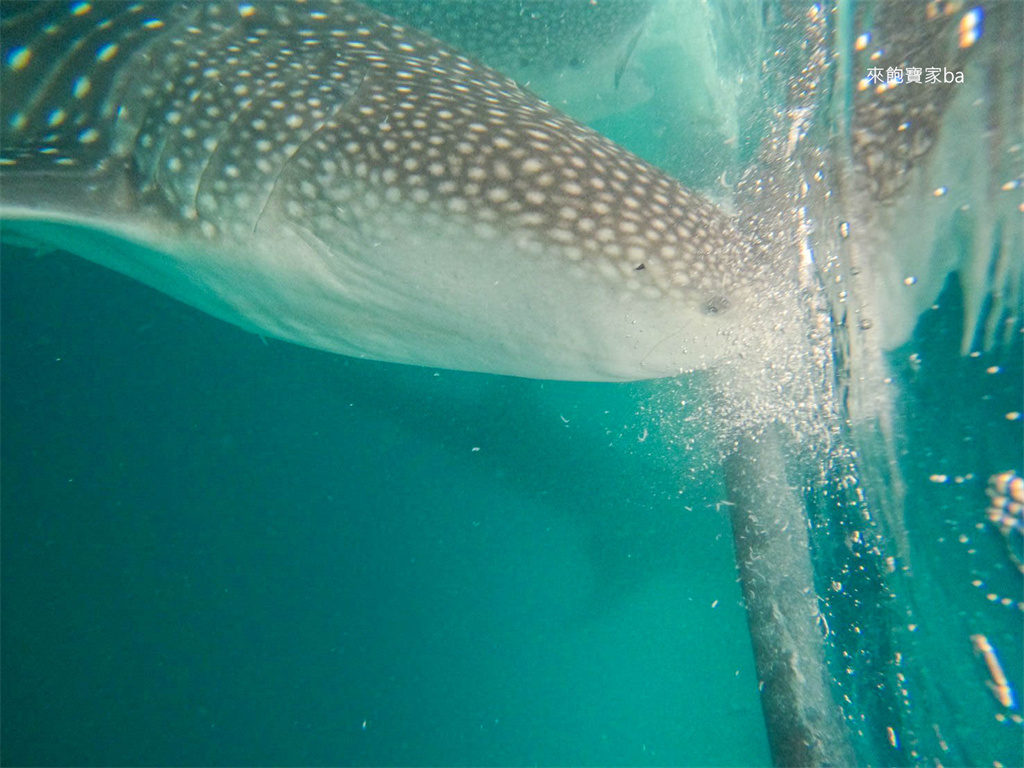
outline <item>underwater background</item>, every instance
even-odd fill
[[[704,376],[624,385],[533,381],[353,360],[253,336],[68,254],[36,254],[5,243],[0,261],[0,602],[0,759],[4,765],[317,764],[348,765],[768,765],[770,760],[715,440],[690,410],[706,391]],[[1019,536],[1003,536],[985,521],[988,478],[1022,468],[1022,339],[1019,333],[972,356],[962,354],[964,288],[954,274],[907,341],[884,354],[894,385],[905,527],[914,564],[913,589],[898,581],[876,611],[849,607],[850,627],[866,618],[911,624],[896,651],[906,656],[908,690],[850,704],[848,713],[885,745],[885,713],[896,710],[919,740],[920,754],[896,751],[901,763],[1024,764],[1019,704],[1004,708],[986,686],[990,674],[969,639],[983,633],[995,648],[1014,693],[1024,690]],[[674,48],[651,45],[634,51],[647,76],[659,71],[679,88],[626,97],[635,69],[623,73],[622,102],[605,109],[583,104],[581,119],[700,189],[749,162],[764,128],[754,117],[734,129],[740,140],[714,156],[698,147],[720,145],[722,102],[700,102],[707,85],[679,79],[691,64]],[[739,34],[728,50],[709,51],[722,71],[754,73],[762,50]],[[740,13],[733,26],[753,30],[761,16]],[[752,98],[739,88],[722,96],[734,107]],[[593,76],[584,60],[566,70],[585,81]],[[970,233],[963,230],[950,248],[969,252]],[[706,142],[681,141],[703,130]]]

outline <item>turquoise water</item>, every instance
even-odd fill
[[[6,253],[3,262],[3,759],[6,764],[766,764],[767,752],[728,522],[713,506],[722,496],[715,474],[682,480],[673,461],[666,462],[636,404],[652,387],[539,382],[353,361],[247,335],[104,270],[68,257],[33,258]]]
[[[1019,417],[1007,418],[1021,412],[1024,373],[1021,337],[991,353],[965,357],[958,354],[962,315],[957,310],[961,297],[955,279],[941,295],[937,307],[921,318],[912,341],[891,355],[891,364],[906,395],[900,400],[906,452],[901,461],[908,483],[906,523],[910,536],[917,615],[921,623],[915,634],[912,654],[933,687],[931,717],[961,743],[963,763],[985,765],[997,760],[1008,766],[1024,764],[1024,749],[1020,721],[1009,719],[1020,711],[1020,694],[1024,680],[1024,643],[1022,577],[1012,558],[1021,559],[1020,534],[1006,539],[984,520],[985,484],[991,474],[1019,468],[1024,451]],[[983,633],[992,644],[1014,692],[1015,704],[1010,711],[1002,706],[985,686],[988,676],[980,659],[971,652],[970,635]]]
[[[708,390],[701,374],[677,383],[598,385],[530,381],[349,360],[251,336],[65,253],[38,257],[6,245],[0,262],[2,585],[0,736],[3,764],[767,765],[768,750],[713,428],[688,416]],[[859,482],[877,507],[902,477],[905,549],[879,525],[863,527],[881,540],[878,554],[831,543],[856,530],[858,509],[814,508],[820,590],[827,600],[832,671],[864,762],[1024,765],[1020,726],[985,686],[990,674],[969,639],[980,632],[992,643],[1017,699],[1024,691],[1020,574],[1011,562],[1020,537],[1007,541],[984,521],[988,476],[1022,467],[1022,423],[1006,416],[1024,410],[1021,336],[974,357],[961,355],[963,295],[953,278],[908,341],[885,354],[895,392],[896,467],[863,467]],[[756,114],[727,151],[716,143],[715,103],[699,119],[681,111],[700,103],[688,81],[625,111],[593,115],[592,124],[704,191],[751,161],[765,125]],[[677,51],[639,48],[633,54],[647,72],[679,78]],[[760,53],[753,47],[732,53],[737,72]],[[887,580],[885,557],[900,551],[899,571]],[[704,130],[705,144],[677,140],[695,126]],[[900,739],[889,753],[886,726]],[[970,250],[964,235],[951,248]]]
[[[657,384],[593,385],[528,381],[347,360],[247,335],[109,272],[67,256],[36,258],[7,251],[2,261],[2,398],[3,758],[4,764],[479,764],[764,765],[768,756],[727,518],[714,506],[724,495],[715,471],[687,472],[656,443],[655,425],[636,410]],[[960,357],[955,347],[957,312],[953,301],[923,320],[915,343],[892,355],[907,390],[909,520],[922,577],[923,643],[914,661],[934,684],[949,684],[937,703],[978,750],[1001,756],[1007,766],[1019,752],[1019,728],[993,720],[1000,709],[984,687],[985,673],[964,643],[969,633],[983,630],[998,648],[1006,673],[1020,691],[1020,613],[985,599],[990,589],[1020,601],[1020,585],[991,531],[979,531],[986,474],[1015,466],[1021,431],[1002,414],[1020,407],[1020,343],[992,361]],[[929,482],[937,470],[976,475],[962,484]],[[916,374],[908,366],[910,349],[926,360]]]

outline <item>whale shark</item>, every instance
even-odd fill
[[[2,5],[4,98],[0,107],[0,216],[7,241],[69,250],[252,332],[344,355],[383,361],[545,379],[624,381],[672,376],[751,355],[800,327],[800,309],[787,314],[795,273],[784,253],[753,237],[705,197],[542,101],[511,79],[429,36],[355,2],[75,4]],[[843,751],[819,653],[814,650],[814,600],[808,591],[780,612],[758,611],[754,633],[768,635],[797,610],[799,626],[782,648],[801,662],[768,653],[771,665],[788,672],[767,686],[786,761],[835,759]],[[782,536],[774,558],[793,552],[806,559],[806,541]],[[771,595],[768,578],[748,598]]]
[[[58,13],[48,4],[1,5],[3,94],[0,104],[0,233],[7,241],[70,250],[252,332],[336,353],[382,361],[546,379],[625,382],[714,368],[729,396],[728,413],[745,427],[821,406],[810,393],[815,367],[822,364],[808,343],[807,283],[795,257],[798,240],[765,236],[764,215],[745,220],[552,107],[503,74],[410,26],[356,3],[138,3],[130,5],[77,2]],[[777,468],[782,459],[772,436],[741,436],[726,468],[734,493],[737,552],[748,567],[767,555],[768,570],[743,572],[762,669],[767,720],[777,763],[849,763],[822,679],[822,660],[810,652],[819,619],[806,560],[807,537],[781,537],[776,530],[806,515]],[[904,180],[927,153],[913,156],[890,178],[876,160],[891,114],[871,115],[874,132],[854,132],[853,148],[864,174],[844,193],[889,200],[901,190],[885,186],[892,177]],[[807,125],[802,105],[797,104],[770,148],[765,165],[791,157]],[[878,321],[878,329],[897,329],[879,345],[867,320],[846,327],[882,348],[898,345],[919,305],[899,323]],[[616,51],[616,73],[644,49],[632,15]],[[863,248],[862,232],[888,233],[902,220],[891,221],[853,221],[852,248]],[[762,211],[773,184],[753,175],[739,189]],[[1013,247],[998,247],[996,282],[1014,285]],[[845,275],[844,286],[885,271],[874,261]],[[792,615],[815,618],[805,628],[784,636],[778,628]],[[798,380],[786,388],[762,379],[771,368]],[[979,250],[992,250],[992,224],[979,230]],[[777,663],[796,647],[805,655],[801,663]],[[857,253],[868,259],[884,249],[865,247]],[[785,564],[785,585],[770,575]],[[786,514],[765,518],[765,507]]]
[[[10,234],[65,247],[253,332],[339,353],[387,361],[552,379],[627,380],[665,376],[704,367],[737,350],[736,317],[752,314],[761,282],[778,265],[710,202],[596,133],[568,119],[508,79],[422,34],[354,4],[210,4],[107,6],[85,3],[43,31],[32,26],[43,6],[4,19],[3,194],[0,211]]]

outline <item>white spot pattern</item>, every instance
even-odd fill
[[[54,34],[30,34],[15,24],[7,31],[3,59],[6,92],[26,95],[4,100],[2,145],[4,167],[30,162],[102,163],[118,157],[129,162],[143,191],[159,193],[203,237],[218,237],[233,226],[255,231],[266,210],[309,221],[372,224],[393,215],[437,217],[487,239],[503,234],[532,257],[560,258],[589,267],[593,276],[666,292],[673,286],[698,283],[697,302],[728,290],[741,272],[731,262],[746,245],[717,210],[640,159],[552,109],[503,76],[377,14],[339,0],[317,2],[247,3],[211,2],[188,5],[171,16],[164,5],[77,3]],[[51,82],[52,89],[31,88],[28,83]]]

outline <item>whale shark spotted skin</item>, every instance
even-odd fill
[[[744,345],[738,319],[749,313],[772,266],[768,257],[711,204],[642,160],[545,104],[504,76],[433,39],[354,2],[138,3],[4,4],[0,214],[6,237],[47,243],[97,261],[248,330],[343,354],[396,362],[543,378],[619,381],[658,377],[707,366]]]

